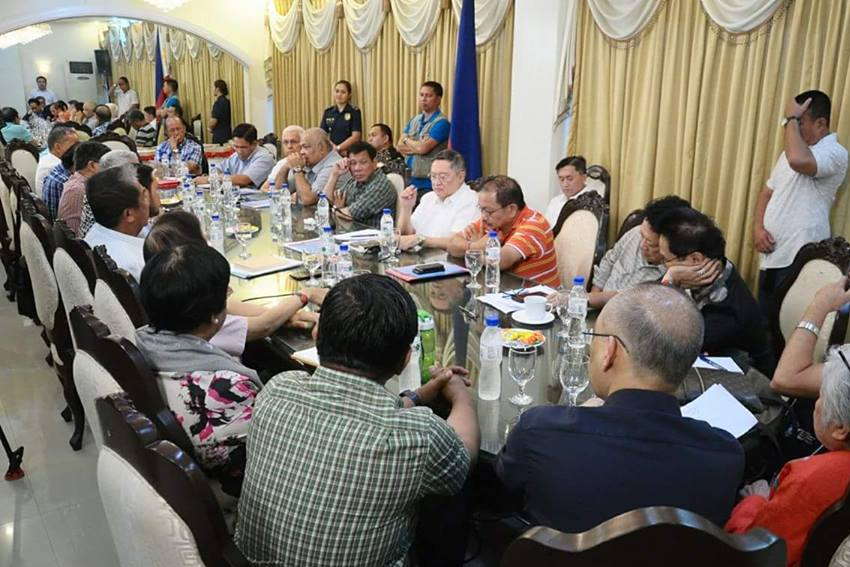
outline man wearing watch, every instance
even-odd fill
[[[426,385],[402,398],[386,389],[385,382],[403,370],[411,354],[410,346],[418,331],[416,307],[409,293],[388,276],[368,274],[342,280],[325,296],[316,345],[320,365],[312,375],[302,371],[285,372],[271,378],[256,401],[247,443],[248,455],[236,531],[237,545],[253,564],[404,565],[412,542],[420,501],[429,495],[453,495],[460,491],[477,456],[480,439],[475,404],[465,384],[465,371],[455,368],[436,372]],[[413,400],[428,404],[441,394],[452,407],[445,421],[426,407],[413,407]]]
[[[835,133],[829,132],[831,105],[829,97],[821,91],[812,90],[801,93],[787,103],[783,125],[783,149],[757,201],[753,238],[756,250],[761,253],[758,297],[761,310],[769,321],[775,291],[789,274],[796,254],[804,245],[830,237],[829,213],[838,188],[843,181],[848,165],[848,152],[838,141]],[[771,329],[775,338],[779,330]]]
[[[326,132],[319,128],[310,128],[305,131],[301,140],[301,147],[298,153],[293,153],[287,156],[287,166],[280,168],[276,180],[276,186],[280,187],[287,182],[291,171],[295,183],[294,187],[290,186],[290,191],[295,191],[301,204],[310,206],[317,203],[319,194],[326,186],[333,169],[334,164],[343,158],[336,152]],[[336,188],[339,189],[350,177],[350,173],[344,172],[337,180]]]
[[[447,249],[453,234],[459,232],[480,217],[477,194],[465,184],[466,168],[464,159],[458,152],[448,149],[438,153],[432,160],[430,177],[433,191],[424,195],[416,208],[417,190],[414,186],[407,187],[401,195],[398,216],[398,225],[401,233],[400,248],[404,251],[416,246]]]

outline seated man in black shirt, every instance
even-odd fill
[[[770,378],[776,366],[776,360],[766,331],[767,327],[757,303],[732,262],[725,258],[725,238],[712,219],[695,209],[681,208],[669,212],[659,222],[659,249],[668,270],[661,283],[685,289],[695,302],[705,321],[705,335],[702,351],[711,355],[733,354],[737,351],[746,352],[752,365]]]
[[[524,513],[533,523],[569,532],[582,532],[625,512],[646,506],[672,506],[695,512],[722,526],[731,512],[744,468],[743,448],[733,436],[702,421],[682,417],[674,393],[700,352],[704,324],[693,302],[678,290],[646,282],[617,294],[605,305],[596,322],[590,347],[590,378],[593,391],[606,402],[600,407],[537,406],[523,413],[496,461],[496,473],[507,487],[521,492],[525,500]]]

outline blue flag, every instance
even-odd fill
[[[159,33],[157,30],[156,43],[155,77],[153,100],[157,102],[157,107],[160,105],[159,98],[162,91],[164,76],[164,69],[161,54]]]
[[[475,13],[474,0],[463,0],[458,37],[455,76],[453,90],[450,147],[463,155],[467,166],[467,179],[472,180],[479,178],[482,174],[481,139],[479,120],[475,26]]]

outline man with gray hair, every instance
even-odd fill
[[[672,506],[695,512],[721,526],[728,519],[743,472],[744,458],[742,447],[734,437],[701,421],[682,417],[674,392],[699,354],[703,336],[703,321],[693,302],[680,291],[647,282],[617,294],[601,311],[591,336],[589,373],[594,392],[606,402],[602,407],[539,406],[527,410],[511,432],[497,460],[496,472],[505,485],[524,494],[524,512],[532,522],[568,532],[583,532],[626,511],[649,506]]]
[[[460,153],[448,148],[438,153],[431,163],[430,177],[433,190],[422,196],[420,204],[416,208],[417,188],[411,184],[401,193],[398,224],[402,236],[400,246],[403,251],[417,245],[423,247],[447,249],[451,240],[452,234],[460,232],[467,226],[479,218],[478,197],[465,183],[466,171],[465,161]]]
[[[43,196],[43,186],[44,180],[49,174],[53,168],[61,164],[61,157],[65,152],[69,148],[79,141],[76,131],[70,127],[56,125],[50,132],[47,137],[47,151],[42,153],[39,159],[35,177],[35,191],[38,196]]]
[[[286,158],[294,178],[294,188],[297,193],[298,200],[304,205],[312,205],[317,203],[319,194],[324,190],[333,170],[334,164],[342,159],[338,152],[334,149],[326,132],[319,128],[310,128],[305,131],[301,141],[301,148],[299,152],[291,154]],[[349,180],[350,174],[346,172],[337,178],[336,189],[338,190]],[[277,174],[276,183],[280,187],[289,173],[282,168]],[[290,190],[294,189],[290,184]]]
[[[137,154],[129,150],[111,150],[100,159],[100,169],[103,170],[128,164],[139,164],[139,159]],[[88,203],[86,194],[83,201],[79,232],[79,237],[84,238],[88,232],[95,223],[91,208]]]
[[[277,162],[270,173],[266,181],[261,188],[263,191],[267,191],[272,183],[279,189],[285,181],[291,189],[295,187],[295,179],[288,159],[290,155],[300,152],[302,138],[305,132],[304,128],[298,125],[289,125],[282,130],[281,137],[281,155],[285,156]],[[278,174],[283,171],[279,185],[277,181]]]

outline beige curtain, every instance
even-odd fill
[[[418,112],[418,86],[426,80],[436,80],[444,86],[443,111],[450,114],[454,66],[458,29],[450,8],[442,10],[434,35],[427,44],[418,49],[411,49],[404,44],[389,13],[378,38],[372,47],[364,52],[357,50],[342,18],[338,20],[335,39],[328,50],[319,53],[310,45],[301,25],[296,46],[290,53],[283,54],[270,43],[273,55],[272,70],[275,99],[275,126],[279,133],[287,124],[299,124],[306,127],[317,126],[323,110],[333,104],[332,87],[338,79],[347,79],[353,83],[353,103],[362,109],[364,130],[376,122],[385,122],[392,128],[396,138],[401,133],[409,118]],[[506,16],[503,28],[492,41],[478,49],[479,102],[482,136],[483,168],[485,173],[505,172],[507,168],[507,143],[509,124],[511,61],[513,46],[513,7]],[[291,0],[275,0],[278,11],[283,14],[288,10]]]
[[[612,236],[628,213],[654,197],[675,193],[691,200],[694,206],[715,218],[727,237],[727,256],[734,261],[750,284],[755,282],[759,260],[752,246],[752,221],[756,200],[782,148],[780,121],[788,98],[806,89],[821,89],[834,101],[831,128],[845,145],[850,141],[850,114],[842,111],[850,97],[846,70],[850,61],[850,4],[825,0],[789,1],[764,25],[747,34],[733,35],[723,31],[707,17],[698,0],[665,1],[644,31],[624,43],[610,40],[597,28],[586,4],[580,2],[574,116],[568,152],[584,154],[591,162],[605,165],[612,174]],[[841,190],[833,214],[833,233],[850,236],[847,190]]]
[[[131,88],[135,90],[139,96],[141,108],[155,104],[156,100],[154,93],[155,86],[154,82],[155,68],[154,62],[150,61],[145,57],[140,60],[132,56],[131,61],[125,61],[123,58],[119,61],[112,60],[112,72],[113,82],[116,83],[119,77],[124,76],[128,78]]]

